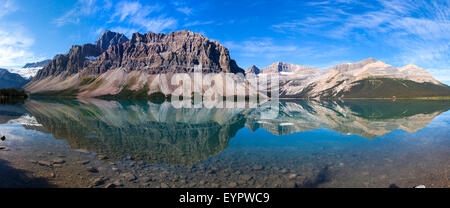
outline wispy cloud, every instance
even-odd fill
[[[19,25],[10,23],[0,23],[0,66],[7,68],[15,67],[23,65],[36,59],[33,53],[30,49],[34,42],[34,38],[30,37],[29,34],[30,34],[26,29]]]
[[[177,21],[175,18],[167,17],[163,14],[155,14],[155,12],[161,10],[161,6],[157,5],[153,5],[151,6],[147,5],[143,5],[137,1],[133,2],[123,1],[116,5],[114,14],[112,17],[111,21],[117,21],[121,23],[127,23],[135,27],[140,28],[137,30],[145,29],[146,31],[157,32],[161,32],[168,29],[172,29],[176,27]]]
[[[188,15],[188,16],[193,14],[193,9],[188,7],[179,7],[181,8],[176,8],[176,10],[186,15]]]
[[[3,18],[8,15],[19,10],[14,1],[12,0],[0,0],[0,67],[7,68],[16,67],[21,66],[27,62],[30,62],[36,60],[33,53],[30,49],[34,42],[34,38],[32,37],[30,32],[24,27],[20,24],[4,20]]]
[[[182,13],[188,16],[193,14],[194,13],[194,9],[191,7],[189,7],[187,3],[183,1],[172,1],[171,3],[175,8],[177,11]]]
[[[0,0],[0,18],[8,14],[17,10],[17,9],[16,5],[15,5],[13,0]]]
[[[63,15],[53,21],[57,26],[63,26],[69,24],[78,24],[80,21],[81,17],[95,14],[100,8],[97,4],[97,0],[78,0],[74,7]],[[107,7],[108,6],[110,5],[110,1],[105,1]]]
[[[199,21],[197,20],[195,21],[184,24],[184,27],[190,27],[202,25],[207,25],[212,24],[215,22],[211,20],[212,21]]]

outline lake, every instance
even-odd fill
[[[450,101],[398,100],[394,102],[385,100],[305,101],[283,101],[275,109],[264,103],[255,108],[174,108],[169,102],[155,103],[148,101],[102,100],[97,99],[79,100],[30,99],[23,103],[0,105],[0,135],[7,136],[0,144],[4,149],[0,150],[0,187],[143,187],[156,188],[179,187],[281,187],[292,188],[333,187],[412,187],[422,184],[428,187],[450,187]]]

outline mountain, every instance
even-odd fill
[[[258,74],[260,73],[260,69],[254,65],[252,65],[252,66],[248,68],[245,72],[247,74],[249,73]]]
[[[66,55],[57,55],[47,66],[40,70],[30,83],[25,86],[26,91],[33,93],[53,94],[57,93],[72,94],[83,97],[93,97],[107,95],[116,95],[124,91],[152,93],[159,92],[170,94],[176,86],[162,89],[161,84],[155,83],[161,80],[161,76],[168,74],[169,78],[174,73],[194,72],[194,67],[201,66],[200,71],[206,73],[210,72],[245,73],[230,57],[228,49],[217,42],[208,39],[199,34],[188,31],[179,31],[166,34],[158,34],[150,32],[146,34],[134,33],[129,41],[123,34],[105,31],[95,44],[86,44],[82,46],[73,46]]]
[[[28,82],[28,81],[19,75],[14,73],[12,73],[5,69],[0,69],[0,89],[7,88],[20,88]]]
[[[47,60],[42,61],[38,62],[30,63],[25,64],[22,68],[10,69],[8,70],[12,73],[15,73],[20,75],[21,76],[26,79],[30,79],[35,76],[37,72],[48,64],[51,60],[49,59]]]
[[[264,74],[277,73],[289,75],[287,74],[313,74],[319,72],[319,69],[314,68],[305,66],[290,64],[291,63],[276,62],[275,62],[275,63],[261,70],[261,73]]]
[[[95,45],[105,51],[112,45],[117,45],[125,42],[128,41],[128,38],[124,35],[107,30],[103,32],[103,33],[100,37],[96,42]]]
[[[23,68],[31,68],[44,67],[52,60],[48,59],[47,60],[39,61],[41,62],[28,63],[23,66]]]
[[[262,70],[262,73],[280,73],[280,87],[279,89],[281,98],[385,98],[391,98],[394,96],[398,98],[431,97],[450,97],[450,87],[436,80],[425,70],[412,64],[399,68],[389,65],[384,62],[370,58],[356,63],[346,63],[322,70],[317,70],[313,68],[299,67],[295,68],[291,65],[276,63]],[[287,74],[281,72],[289,72]]]

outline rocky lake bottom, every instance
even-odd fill
[[[394,119],[397,124],[403,116],[371,120],[370,126],[359,126],[364,132],[348,129],[365,123],[362,117],[352,118],[350,126],[341,126],[349,121],[342,122],[339,129],[324,125],[317,128],[309,128],[302,114],[294,114],[286,109],[270,121],[283,120],[273,126],[262,125],[255,129],[255,123],[265,124],[267,120],[249,121],[253,118],[248,111],[230,112],[215,112],[214,116],[187,122],[185,114],[170,122],[156,119],[151,122],[140,117],[129,117],[138,115],[130,110],[150,112],[152,107],[119,103],[121,111],[114,113],[129,122],[118,124],[106,111],[86,112],[90,108],[86,107],[71,112],[74,106],[58,103],[64,112],[59,118],[55,106],[40,112],[33,105],[1,107],[0,134],[7,136],[0,144],[4,148],[0,150],[0,187],[40,187],[107,188],[173,188],[184,187],[217,188],[264,187],[303,188],[352,187],[396,187],[407,188],[418,186],[450,188],[450,111],[440,112],[429,120],[425,119],[418,129],[410,132],[411,126],[407,124],[372,138],[366,133],[385,125],[386,120]],[[188,132],[172,130],[167,126],[188,123]],[[139,132],[138,127],[151,125],[157,132]],[[69,118],[86,123],[90,127],[78,128]],[[150,136],[149,141],[136,141],[127,139]],[[150,139],[155,135],[160,135],[155,141]],[[286,118],[279,118],[284,114],[291,115]],[[338,119],[327,117],[335,123]],[[305,130],[296,129],[301,124]],[[77,131],[67,131],[70,126]],[[416,113],[415,118],[414,122],[419,122]],[[58,119],[54,123],[48,119]],[[216,118],[218,114],[222,115],[221,119]],[[112,125],[105,126],[101,121]],[[319,122],[308,118],[310,122]],[[208,138],[205,142],[200,138]],[[358,132],[353,134],[345,131]],[[105,129],[101,134],[99,129]],[[71,125],[65,126],[66,121]]]

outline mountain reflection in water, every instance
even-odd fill
[[[27,128],[41,131],[52,134],[56,138],[63,138],[72,148],[89,150],[105,156],[114,162],[130,156],[135,160],[151,163],[159,163],[166,162],[170,164],[185,165],[191,165],[218,154],[226,149],[230,140],[241,129],[246,127],[252,131],[262,128],[276,135],[285,135],[322,128],[333,130],[345,135],[353,134],[370,139],[384,135],[397,129],[401,129],[411,133],[417,131],[428,125],[436,116],[450,109],[450,102],[446,101],[365,101],[361,100],[343,101],[297,101],[281,102],[278,109],[270,108],[269,104],[264,104],[255,109],[247,108],[238,109],[222,108],[209,109],[205,108],[179,109],[173,108],[170,103],[156,104],[145,101],[109,101],[94,99],[90,100],[67,100],[63,101],[47,100],[31,100],[20,106],[8,107],[9,112],[15,112],[0,118],[2,122],[21,122]],[[0,111],[5,110],[6,106],[1,106]],[[267,119],[267,115],[273,116]],[[29,121],[35,119],[33,123]]]

